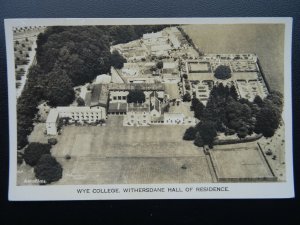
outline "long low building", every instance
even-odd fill
[[[108,89],[111,91],[124,91],[137,90],[148,91],[164,91],[165,89],[165,88],[164,84],[160,83],[154,84],[156,83],[112,83],[108,84]]]
[[[106,119],[106,108],[104,107],[99,106],[90,108],[91,107],[80,106],[82,107],[75,106],[71,106],[69,107],[58,107],[50,110],[46,122],[46,126],[47,134],[50,135],[57,135],[58,124],[60,118],[66,118],[70,121],[68,122],[89,123],[94,123],[101,120]]]

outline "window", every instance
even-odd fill
[[[121,100],[122,96],[118,96],[118,100]]]
[[[123,96],[123,100],[126,100],[126,96]]]
[[[113,100],[117,100],[117,97],[115,96],[114,95]]]

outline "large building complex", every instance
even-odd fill
[[[175,27],[169,27],[159,32],[144,34],[142,38],[125,44],[119,44],[111,47],[111,51],[118,51],[127,61],[120,70],[111,66],[111,75],[99,75],[88,89],[86,85],[81,88],[80,97],[84,99],[85,106],[58,107],[50,111],[46,124],[48,134],[53,135],[57,134],[57,125],[60,118],[68,118],[69,122],[84,123],[96,123],[107,118],[107,116],[123,116],[123,126],[177,125],[193,125],[197,122],[190,108],[190,102],[183,102],[183,96],[188,93],[197,98],[204,104],[206,104],[213,86],[222,83],[226,86],[235,85],[239,98],[245,98],[251,101],[258,95],[263,98],[269,93],[262,75],[256,54],[210,54],[200,55],[184,37],[181,31]],[[141,103],[128,103],[127,95],[134,90],[142,91],[145,96],[145,101]],[[227,79],[218,79],[215,75],[215,71],[220,65],[227,66],[231,72],[231,76]]]

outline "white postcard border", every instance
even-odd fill
[[[291,56],[292,34],[292,18],[281,17],[275,18],[267,18],[263,17],[261,18],[96,18],[74,18],[68,19],[64,18],[48,19],[5,19],[5,25],[6,45],[7,57],[9,112],[9,140],[10,144],[9,173],[9,200],[14,201],[49,200],[86,200],[109,199],[214,199],[257,198],[294,198],[293,165],[292,124],[292,113]],[[150,184],[116,185],[64,185],[42,186],[16,186],[17,172],[16,117],[16,95],[14,69],[13,38],[12,26],[30,26],[34,25],[41,26],[56,26],[105,25],[123,25],[154,24],[260,24],[264,23],[280,23],[285,24],[284,65],[284,98],[285,103],[283,115],[285,124],[286,173],[286,182],[264,183],[212,183],[206,184],[202,183],[196,184]],[[125,193],[123,188],[164,188],[165,192],[138,192]],[[114,189],[119,189],[120,193],[102,193]],[[78,194],[81,189],[89,190],[91,193]],[[177,192],[168,192],[168,188],[173,188]],[[206,188],[215,189],[210,191],[199,191]],[[214,191],[218,187],[224,191]]]

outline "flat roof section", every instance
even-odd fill
[[[47,118],[46,123],[56,123],[58,116],[58,111],[55,109],[51,109],[49,113]]]

